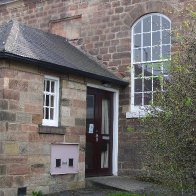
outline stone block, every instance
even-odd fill
[[[43,174],[45,171],[45,165],[43,164],[35,164],[31,165],[31,171],[32,173]]]
[[[11,164],[9,163],[13,164],[11,163],[26,164],[27,162],[27,157],[21,156],[22,155],[18,156],[1,156],[0,159],[0,164]]]
[[[26,133],[16,132],[7,132],[6,137],[6,141],[14,141],[19,142],[24,141],[28,141],[28,135]]]
[[[71,100],[73,97],[77,97],[77,91],[74,89],[62,89],[62,97],[63,99],[67,99]]]
[[[28,144],[29,146],[29,154],[33,155],[37,154],[37,155],[41,154],[39,155],[49,155],[50,153],[50,144],[46,143],[38,142],[32,142]]]
[[[86,90],[86,85],[76,82],[72,81],[69,81],[67,87],[70,89],[85,90]]]
[[[16,114],[11,112],[4,111],[0,111],[0,121],[10,121],[11,122],[16,121]]]
[[[35,105],[29,104],[25,104],[24,107],[24,111],[28,113],[35,114],[42,114],[42,107],[44,106],[40,105]]]
[[[19,91],[12,90],[6,89],[3,90],[3,95],[4,99],[17,100],[18,101],[20,97],[20,95]]]
[[[44,155],[36,154],[32,154],[32,155],[28,157],[28,163],[31,165],[37,165],[35,164],[45,165],[49,163],[50,163],[50,155]]]
[[[11,176],[0,176],[0,189],[5,188],[10,188],[12,186],[13,182],[13,177]]]
[[[61,118],[61,125],[64,126],[75,126],[75,118],[71,117],[67,117],[65,118]]]
[[[30,167],[26,164],[11,164],[8,169],[8,174],[11,175],[25,175],[30,174]]]
[[[7,110],[8,108],[8,101],[6,100],[0,99],[0,110]]]
[[[43,97],[42,93],[38,93],[30,92],[26,93],[28,92],[20,92],[20,103],[25,104],[34,104],[32,105],[36,104],[34,105],[38,104],[39,105],[43,103]]]
[[[64,105],[61,109],[61,114],[62,118],[66,117],[64,118],[69,117],[70,117],[70,107],[66,107]]]
[[[74,118],[78,118],[86,116],[86,109],[82,108],[74,107],[71,109],[71,116],[76,117]]]
[[[79,100],[72,99],[71,102],[71,106],[78,108],[82,108],[86,110],[86,101],[81,100],[83,101]]]
[[[122,53],[117,53],[113,54],[113,58],[116,59],[129,58],[130,58],[131,55],[130,52],[124,52]]]
[[[28,155],[29,153],[29,146],[28,142],[20,142],[19,147],[19,154],[22,155]],[[26,139],[26,141],[27,141],[27,140]]]
[[[35,92],[39,93],[39,94],[43,92],[43,82],[42,81],[38,82],[35,82],[34,79],[31,83],[29,80],[28,88],[28,92]]]
[[[13,186],[16,187],[24,187],[26,183],[25,180],[24,176],[14,176],[13,179]]]
[[[1,122],[0,120],[0,132],[4,132],[7,131],[7,122]]]
[[[37,124],[41,124],[42,122],[42,117],[43,119],[42,114],[33,114],[32,117],[32,123]]]
[[[9,89],[11,89],[21,91],[27,91],[28,89],[28,82],[26,81],[18,80],[14,79],[10,79],[9,82]]]
[[[6,165],[0,165],[0,176],[5,175],[6,175]]]
[[[75,121],[75,125],[78,126],[86,126],[86,119],[78,118],[76,118]]]
[[[16,143],[5,143],[4,146],[4,153],[7,155],[18,155],[19,153],[19,145]]]
[[[17,112],[16,115],[16,121],[20,123],[30,123],[34,120],[32,120],[32,115],[27,113],[19,112]]]
[[[23,105],[23,104],[18,101],[14,100],[10,100],[9,103],[9,110],[14,111],[23,111],[24,106]]]
[[[21,124],[21,131],[26,132],[37,132],[38,130],[38,125],[28,124]]]
[[[7,126],[7,130],[10,132],[17,132],[21,131],[21,124],[19,123],[14,123],[10,122],[6,124],[9,124]]]
[[[61,99],[61,106],[70,106],[70,100],[68,99]]]

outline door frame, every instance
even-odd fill
[[[112,158],[112,175],[117,176],[118,174],[118,126],[119,108],[119,90],[117,89],[112,88],[90,83],[87,83],[87,87],[91,87],[97,89],[103,90],[111,92],[113,92],[113,135]]]

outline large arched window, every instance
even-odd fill
[[[160,78],[167,78],[167,64],[170,59],[171,55],[171,23],[169,19],[165,16],[161,14],[156,13],[152,13],[144,16],[135,23],[132,28],[132,57],[131,80],[132,89],[131,92],[131,107],[132,111],[137,111],[144,106],[149,105],[153,102],[153,97],[157,91],[163,91],[164,89]]]

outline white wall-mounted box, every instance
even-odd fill
[[[61,143],[59,144],[51,144],[51,166],[50,171],[51,175],[66,174],[73,174],[78,173],[79,155],[79,144],[77,143]]]

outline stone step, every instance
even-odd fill
[[[167,190],[158,185],[148,182],[139,181],[134,179],[129,178],[131,177],[121,176],[105,176],[103,177],[90,177],[86,178],[86,187],[96,187],[96,186],[104,188],[110,188],[118,190],[125,191],[133,193],[147,194],[160,195],[167,195],[167,196],[172,195],[174,195]]]

